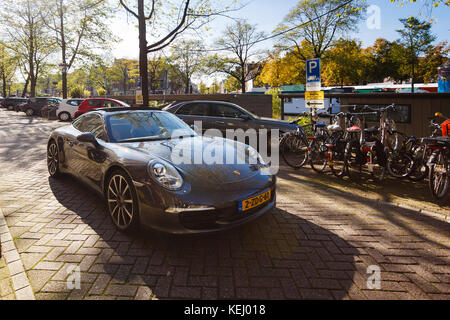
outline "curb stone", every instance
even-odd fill
[[[0,209],[0,234],[2,250],[2,255],[4,258],[7,266],[9,270],[13,288],[17,300],[35,300],[34,294],[19,254],[12,238],[1,208]],[[14,264],[14,268],[9,267]]]

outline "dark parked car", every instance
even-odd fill
[[[8,97],[4,99],[0,104],[1,107],[6,108],[9,110],[14,110],[15,106],[26,102],[29,100],[26,98],[12,97]]]
[[[27,116],[40,115],[41,115],[41,112],[42,108],[47,106],[54,105],[59,105],[62,99],[61,98],[49,97],[38,97],[36,98],[29,98],[27,102],[23,104],[21,104],[18,111],[20,111],[25,112]]]
[[[59,128],[52,132],[48,142],[47,160],[49,174],[54,178],[63,173],[70,173],[86,183],[104,197],[107,210],[117,228],[123,231],[129,231],[140,225],[171,233],[202,233],[228,229],[248,222],[260,216],[274,207],[276,199],[276,177],[270,174],[260,155],[251,147],[225,139],[199,136],[188,125],[172,114],[156,109],[122,108],[105,108],[91,111],[78,117],[71,125]],[[221,160],[212,164],[204,161],[196,161],[197,150],[205,152],[213,147],[225,157],[228,152],[241,160],[233,164]],[[183,157],[188,161],[175,161],[177,154],[174,150],[187,150]]]
[[[261,128],[269,130],[269,135],[271,129],[279,129],[281,134],[294,130],[298,130],[296,126],[288,122],[284,121],[267,118],[261,118],[249,112],[243,108],[235,104],[226,102],[216,101],[189,101],[170,105],[164,108],[164,110],[175,114],[188,124],[192,126],[195,121],[202,121],[202,131],[210,129],[217,129],[221,131],[224,137],[227,129],[242,129],[245,131],[249,129],[254,129],[258,132]]]

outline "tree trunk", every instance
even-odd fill
[[[245,78],[244,78],[240,80],[241,86],[242,95],[243,94],[247,93],[246,92],[246,83]]]
[[[35,97],[36,96],[36,92],[37,78],[34,76],[30,76],[30,95],[31,97]]]
[[[61,34],[62,64],[61,69],[62,67],[62,87],[63,99],[67,99],[68,94],[67,85],[67,74],[66,53],[66,43],[65,39],[64,22],[63,1],[64,0],[60,0],[60,5],[59,9]]]
[[[28,76],[25,82],[24,88],[22,93],[22,97],[25,97],[26,95],[27,89],[28,91],[29,80],[30,80],[29,76]]]
[[[412,61],[411,76],[411,93],[414,93],[414,86],[415,70],[415,66],[414,61]]]
[[[189,94],[190,92],[190,79],[188,76],[185,81],[185,94]]]
[[[6,81],[7,82],[5,73],[3,71],[2,76],[2,85],[3,97],[6,98],[7,96],[7,85]]]
[[[147,44],[146,35],[146,22],[144,9],[144,0],[138,0],[139,37],[140,58],[139,63],[140,69],[141,83],[143,99],[143,106],[148,108],[149,104],[149,95],[148,91],[149,87],[148,70]]]

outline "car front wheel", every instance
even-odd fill
[[[47,151],[47,164],[49,173],[51,177],[56,177],[60,176],[59,163],[59,154],[57,145],[55,141],[52,141],[49,145]]]
[[[138,204],[136,192],[132,181],[126,173],[122,170],[115,170],[110,176],[107,182],[106,188],[106,198],[108,211],[113,222],[118,229],[124,232],[129,232],[136,229],[138,225]]]
[[[58,117],[60,120],[66,122],[64,121],[69,121],[71,118],[70,114],[66,112],[61,112],[58,116]]]

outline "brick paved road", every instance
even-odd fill
[[[260,219],[239,229],[217,235],[180,237],[144,232],[131,236],[126,236],[116,231],[106,215],[102,202],[91,192],[71,177],[55,180],[48,177],[45,161],[45,143],[49,131],[62,123],[28,118],[21,114],[0,110],[0,204],[27,275],[37,299],[138,299],[193,298],[206,299],[229,298],[310,299],[450,299],[450,224],[406,209],[374,205],[355,195],[350,198],[341,193],[317,189],[314,185],[301,182],[286,168],[280,173],[278,208]],[[367,285],[367,268],[373,264],[381,269],[381,290],[368,290]],[[81,271],[81,289],[68,290],[66,285],[67,269],[71,266],[79,266]]]

